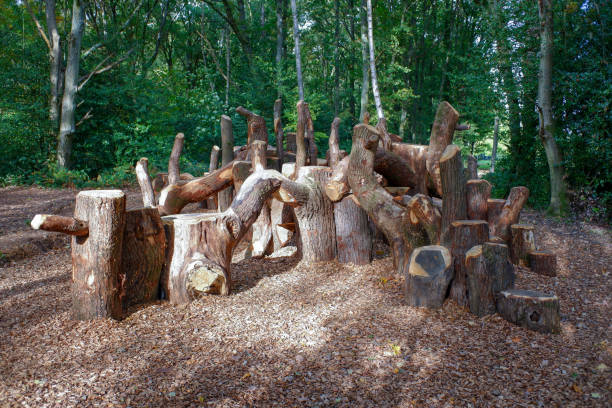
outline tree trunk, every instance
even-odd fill
[[[470,154],[467,158],[467,173],[469,176],[468,180],[476,180],[479,178],[478,175],[478,164],[477,160],[474,156]]]
[[[417,193],[428,194],[427,183],[428,175],[426,165],[426,161],[428,146],[403,143],[393,143],[391,151],[399,156],[406,161],[413,174],[413,181],[409,185],[414,187]],[[385,173],[379,169],[376,171],[384,175]]]
[[[291,0],[291,5],[293,20],[293,29],[295,45],[296,70],[297,74],[298,94],[298,100],[304,100],[304,91],[302,75],[302,71],[300,51],[300,40],[299,29],[298,16],[296,4],[296,0]]]
[[[183,133],[178,133],[175,138],[168,165],[168,184],[176,184],[180,179],[180,166],[179,162],[181,153],[184,145],[184,137]]]
[[[443,196],[440,174],[440,167],[439,162],[440,158],[447,147],[452,141],[455,128],[459,117],[458,113],[448,102],[444,101],[439,104],[431,131],[429,147],[426,154],[426,166],[429,173],[433,180],[435,188],[438,194]]]
[[[276,0],[276,28],[277,32],[276,51],[276,77],[277,97],[280,98],[281,97],[282,71],[282,60],[284,39],[283,24],[283,16],[284,0]]]
[[[515,289],[517,290],[510,290],[502,291],[497,298],[497,312],[505,319],[520,326],[526,327],[533,330],[545,333],[560,333],[561,329],[560,324],[559,299],[555,296],[533,291]]]
[[[280,98],[275,101],[274,106],[274,112],[273,116],[274,120],[274,130],[276,142],[277,157],[279,161],[278,171],[282,171],[282,165],[284,162],[284,148],[283,146],[284,138],[282,122],[282,101]]]
[[[60,110],[60,96],[63,91],[63,61],[61,41],[57,26],[55,8],[56,0],[46,0],[46,21],[48,37],[50,44],[49,56],[50,60],[50,88],[49,111],[49,118],[53,126],[59,126]]]
[[[466,183],[467,211],[468,219],[473,220],[487,220],[488,202],[491,192],[492,186],[487,180],[470,180]]]
[[[72,284],[72,309],[74,318],[80,320],[110,317],[117,319],[123,318],[123,310],[120,296],[121,290],[120,276],[122,257],[123,234],[125,225],[125,194],[118,190],[94,190],[81,192],[77,195],[74,218],[86,222],[89,226],[89,234],[85,237],[72,237],[72,257],[73,261]]]
[[[58,232],[70,235],[79,236],[87,236],[89,233],[89,227],[87,222],[70,217],[47,214],[37,214],[30,223],[32,228],[36,230],[42,230],[54,232]]]
[[[234,158],[234,138],[231,118],[222,114],[220,123],[222,146],[222,166],[229,164]],[[219,199],[219,203],[218,210],[221,212],[226,210],[230,206],[232,199],[234,189],[232,187],[228,187],[219,193],[218,197]]]
[[[218,169],[219,155],[220,149],[217,145],[213,145],[211,149],[209,164],[209,173],[213,172]],[[218,209],[218,194],[214,194],[202,202],[202,208],[206,208],[214,210]]]
[[[306,164],[306,158],[308,158],[311,166],[317,165],[317,147],[314,141],[314,131],[313,124],[309,109],[308,104],[301,100],[297,104],[297,111],[298,115],[296,129],[296,141],[297,145],[296,160],[296,176],[301,167]],[[308,152],[306,152],[306,139],[308,142]]]
[[[339,56],[340,48],[340,0],[334,0],[334,39],[335,43],[334,50],[334,96],[333,100],[334,104],[334,117],[338,116],[340,111],[340,60]]]
[[[264,141],[267,145],[269,139],[268,132],[265,121],[263,117],[252,112],[240,106],[236,108],[236,112],[244,117],[247,121],[247,145],[250,146],[253,141],[258,140]]]
[[[340,263],[351,263],[357,265],[362,265],[369,264],[372,260],[373,241],[367,213],[356,204],[352,197],[346,197],[340,201],[334,204],[334,214],[337,244],[337,258]]]
[[[553,215],[559,216],[567,213],[568,202],[567,197],[567,188],[564,178],[565,174],[562,155],[554,136],[554,128],[552,110],[552,66],[553,44],[553,15],[552,0],[538,0],[538,4],[540,23],[540,63],[538,79],[538,108],[540,120],[540,127],[539,136],[545,149],[550,175],[551,196],[548,211]]]
[[[75,124],[76,106],[75,100],[79,84],[79,70],[81,43],[84,29],[85,11],[86,6],[82,0],[73,0],[73,5],[71,27],[71,31],[68,43],[68,52],[64,83],[64,90],[62,99],[61,114],[57,153],[58,166],[61,168],[69,168],[72,149],[72,140],[76,128]]]
[[[556,255],[550,252],[546,251],[535,251],[535,250],[528,253],[529,266],[535,273],[547,276],[557,276],[557,268]]]
[[[488,238],[488,222],[477,220],[470,221],[466,220],[454,221],[451,226],[452,240],[451,253],[453,257],[455,276],[452,283],[450,293],[450,297],[456,301],[461,306],[468,306],[468,289],[466,279],[466,275],[465,254],[474,246],[483,244]]]
[[[404,285],[404,293],[407,304],[411,306],[424,307],[435,309],[441,308],[445,300],[449,284],[454,276],[451,255],[447,248],[435,245],[430,245],[417,248],[413,251],[410,260],[410,264]]]
[[[491,222],[497,218],[501,212],[507,200],[501,199],[487,199],[487,218],[488,222]]]
[[[467,220],[466,186],[459,147],[455,145],[449,145],[445,150],[439,161],[439,172],[441,184],[443,202],[442,213],[442,221],[440,242],[444,245],[450,246],[451,242],[451,223],[456,220]]]
[[[385,118],[379,91],[377,77],[375,62],[375,49],[373,33],[373,17],[372,4],[371,0],[367,0],[367,11],[368,33],[368,38],[370,62],[370,68],[373,93],[379,122],[384,128],[386,130]],[[382,141],[383,143],[383,148],[389,151],[391,147],[387,132],[382,132],[384,133]]]
[[[521,186],[517,187],[513,187],[510,192],[506,201],[499,214],[492,219],[489,217],[490,235],[501,238],[504,242],[508,242],[510,238],[510,226],[517,223],[519,219],[521,210],[529,197],[529,191],[526,187]]]
[[[135,170],[137,178],[142,194],[143,204],[145,208],[154,208],[156,204],[154,192],[148,169],[148,158],[142,158],[137,162]]]
[[[332,123],[330,132],[329,141],[329,151],[328,166],[333,169],[337,164],[340,160],[339,138],[338,131],[339,133],[340,118],[335,117]]]
[[[490,173],[494,173],[495,169],[495,165],[497,156],[498,138],[499,132],[499,117],[495,116],[494,130],[493,143],[491,157],[491,162]]]
[[[529,252],[536,250],[534,231],[534,227],[532,225],[522,224],[515,224],[511,226],[510,256],[512,263],[521,266],[529,266],[529,261],[528,256]]]
[[[362,69],[362,80],[360,104],[360,112],[359,121],[365,124],[364,118],[367,111],[369,88],[369,71],[368,48],[367,25],[367,9],[366,0],[361,0],[360,18],[361,34]]]

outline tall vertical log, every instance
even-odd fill
[[[297,152],[297,148],[296,133],[294,132],[288,132],[285,134],[286,142],[286,151],[295,153]]]
[[[329,156],[328,167],[334,168],[340,160],[339,137],[338,131],[339,133],[340,118],[336,117],[332,122],[330,134],[329,139]]]
[[[89,226],[89,236],[76,236],[72,238],[72,257],[73,261],[72,284],[72,313],[74,318],[80,320],[109,317],[119,319],[124,315],[120,297],[119,276],[121,268],[121,256],[125,223],[125,194],[118,190],[94,190],[80,192],[76,197],[75,218],[87,222]]]
[[[262,206],[261,211],[257,219],[253,224],[253,231],[251,243],[251,253],[254,258],[260,258],[273,251],[272,230],[270,210],[270,204],[267,200]],[[251,152],[252,168],[254,173],[265,170],[266,166],[267,143],[260,140],[254,140],[250,146]]]
[[[278,162],[278,166],[277,170],[280,171],[282,170],[282,165],[284,162],[284,156],[283,141],[284,139],[282,121],[281,122],[282,112],[282,101],[280,98],[275,101],[274,106],[274,130],[276,142],[276,146]]]
[[[521,210],[529,197],[529,189],[523,186],[521,186],[512,188],[505,203],[500,212],[493,220],[489,219],[490,229],[490,234],[500,238],[506,242],[508,242],[510,238],[510,225],[515,224],[518,222]]]
[[[231,162],[234,158],[234,139],[231,119],[227,115],[222,115],[220,123],[222,146],[222,166],[224,166]],[[229,206],[231,204],[234,188],[229,186],[218,194],[219,202],[218,211],[225,211]]]
[[[513,263],[520,266],[529,266],[529,261],[528,256],[529,252],[536,250],[534,231],[534,227],[532,225],[522,224],[513,224],[511,228],[510,256]]]
[[[180,179],[180,171],[179,162],[184,143],[184,137],[183,133],[178,133],[175,138],[169,161],[168,166],[168,185],[176,184]]]
[[[211,173],[216,170],[217,170],[218,166],[220,148],[216,144],[211,149],[209,164],[209,173]],[[214,209],[218,209],[218,201],[217,194],[214,194],[206,200],[202,202],[203,208]]]
[[[466,187],[459,146],[453,145],[449,145],[445,150],[439,161],[439,173],[441,184],[443,202],[442,205],[442,220],[440,241],[443,245],[450,246],[450,233],[451,223],[456,220],[467,220]]]
[[[428,194],[427,185],[428,174],[426,164],[426,157],[428,149],[428,146],[403,143],[392,143],[392,152],[396,154],[406,161],[411,170],[414,175],[414,185],[416,193]],[[378,172],[382,174],[379,170]]]
[[[443,195],[440,173],[439,162],[440,158],[447,147],[452,141],[456,125],[460,114],[446,101],[442,101],[438,106],[431,132],[429,147],[426,154],[426,167],[433,180],[435,188],[438,194]]]
[[[489,199],[492,187],[488,181],[480,179],[478,180],[468,180],[466,185],[467,203],[467,214],[469,219],[474,220],[487,220],[487,215],[488,207],[487,202]]]
[[[247,119],[247,145],[250,145],[253,141],[258,140],[264,141],[268,144],[268,131],[263,117],[252,112],[240,106],[236,108],[236,112]]]
[[[334,204],[334,214],[337,244],[337,258],[340,263],[350,263],[358,265],[370,264],[372,257],[373,241],[367,213],[354,202],[353,198],[349,196]]]
[[[487,220],[490,222],[494,220],[498,217],[501,212],[502,208],[504,207],[506,200],[504,199],[488,199],[487,202]]]
[[[468,290],[466,280],[465,255],[468,250],[477,245],[481,245],[488,240],[488,226],[487,222],[478,220],[461,220],[453,222],[451,228],[452,238],[451,255],[452,253],[455,272],[455,277],[452,283],[450,293],[450,297],[456,301],[461,306],[468,306]]]
[[[306,155],[309,160],[310,165],[316,166],[317,162],[317,147],[314,138],[314,129],[312,120],[308,105],[305,101],[300,100],[297,104],[297,111],[298,113],[296,134],[297,149],[297,155],[300,156],[300,139],[308,139],[308,151]],[[299,168],[304,164],[300,164],[296,167],[296,171],[299,171]],[[297,156],[296,158],[296,164],[298,161]]]
[[[478,178],[478,163],[476,158],[472,155],[468,155],[467,158],[467,172],[469,176],[468,180],[472,179],[477,180]]]
[[[156,204],[154,192],[151,180],[148,169],[148,158],[142,158],[137,162],[135,170],[138,182],[141,190],[142,196],[143,204],[145,208],[154,208]]]

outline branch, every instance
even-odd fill
[[[135,50],[132,47],[127,53],[127,54],[112,63],[101,68],[99,67],[103,64],[111,57],[109,56],[107,57],[98,64],[94,70],[87,75],[82,78],[82,82],[79,85],[77,91],[80,91],[85,85],[94,75],[98,75],[111,69],[122,62],[128,58],[130,54]]]
[[[87,120],[94,116],[91,113],[93,109],[90,109],[83,117],[80,121],[75,124],[75,128],[78,127]]]
[[[51,44],[42,27],[40,23],[36,17],[32,9],[28,0],[24,0],[25,5],[31,17],[34,22],[39,33],[45,42],[50,52],[52,48]]]

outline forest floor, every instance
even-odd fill
[[[203,406],[208,407],[270,406],[405,407],[488,407],[602,407],[612,405],[612,279],[612,235],[609,229],[586,223],[550,219],[535,211],[525,211],[521,221],[537,224],[536,239],[540,246],[558,252],[559,274],[553,278],[536,275],[525,269],[517,270],[517,287],[557,293],[561,304],[562,334],[543,335],[508,323],[496,315],[478,318],[450,301],[437,311],[405,306],[400,289],[401,277],[392,273],[392,261],[383,245],[379,245],[378,258],[370,265],[360,267],[330,263],[305,265],[292,258],[242,260],[234,264],[235,290],[229,297],[209,296],[180,307],[160,302],[137,308],[123,321],[102,320],[83,322],[70,320],[70,240],[40,231],[30,231],[27,223],[35,213],[72,213],[76,191],[13,187],[0,190],[0,250],[4,255],[0,265],[0,406],[59,407],[80,406],[159,407]],[[139,193],[128,192],[128,207],[139,206]]]

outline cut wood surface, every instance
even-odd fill
[[[408,272],[405,276],[404,291],[405,298],[408,305],[431,308],[436,309],[441,308],[446,297],[449,284],[454,275],[451,255],[446,247],[434,245],[416,248],[411,254]]]
[[[518,325],[537,331],[545,333],[559,333],[561,330],[560,322],[559,301],[556,295],[527,290],[514,289],[500,292],[497,298],[497,309],[500,315],[509,321]]]
[[[439,195],[443,197],[442,183],[440,173],[439,161],[445,150],[452,142],[456,125],[459,117],[458,113],[448,102],[444,101],[438,105],[430,136],[430,142],[426,154],[426,166],[429,173],[432,178],[436,190]]]
[[[477,220],[487,220],[488,205],[488,201],[490,197],[492,186],[487,180],[476,180],[472,179],[467,181],[466,185],[467,211],[468,219]]]

